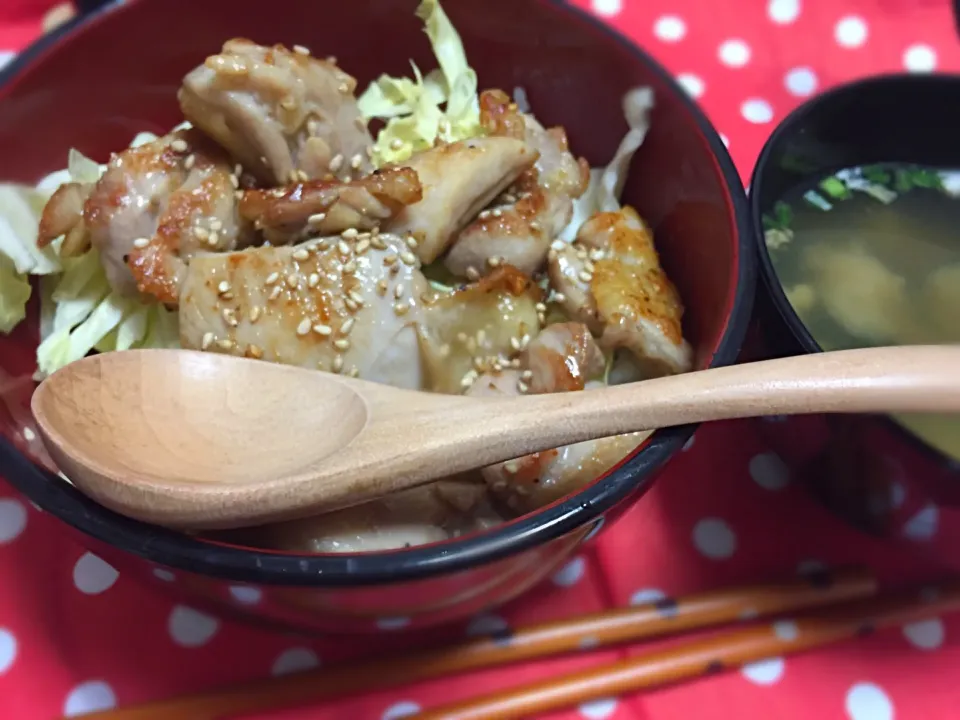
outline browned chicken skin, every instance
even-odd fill
[[[346,180],[372,171],[369,155],[373,142],[358,109],[355,96],[356,80],[331,62],[314,58],[302,48],[288,49],[281,45],[265,47],[244,39],[232,39],[225,43],[221,53],[209,57],[185,77],[178,97],[183,114],[194,125],[219,142],[248,170],[267,185],[280,185],[290,182],[331,177]]]
[[[175,304],[186,260],[199,251],[226,251],[249,244],[254,237],[237,215],[237,189],[240,183],[226,154],[197,130],[179,131],[112,156],[102,177],[93,187],[72,183],[60,188],[45,208],[38,241],[42,246],[66,231],[66,256],[93,246],[98,252],[112,288],[123,296],[150,295],[165,303]],[[82,214],[76,213],[82,199]]]
[[[395,216],[405,207],[422,199],[422,189],[416,172],[409,168],[389,168],[349,182],[314,180],[267,190],[246,190],[239,205],[241,216],[252,223],[273,244],[286,244],[303,240],[309,235],[333,235],[352,228],[362,231],[371,230]]]
[[[423,189],[423,200],[406,207],[383,227],[394,232],[414,234],[419,243],[417,252],[424,264],[429,264],[442,255],[461,228],[475,218],[477,214],[536,162],[538,153],[523,141],[504,137],[478,137],[449,144],[441,144],[413,156],[403,164],[415,170]]]
[[[532,115],[522,113],[502,90],[486,90],[480,95],[481,123],[490,135],[521,139],[538,152],[536,165],[526,171],[510,189],[476,219],[460,232],[445,260],[446,268],[457,276],[469,278],[484,274],[498,263],[508,263],[531,275],[542,268],[551,243],[572,218],[573,200],[584,192],[589,182],[589,166],[584,159],[576,160],[569,151],[565,131],[559,127],[545,130]]]
[[[651,232],[632,208],[626,207],[616,212],[597,213],[582,225],[574,243],[551,252],[549,267],[551,285],[563,298],[562,304],[568,315],[588,325],[606,351],[624,347],[632,353],[647,377],[685,372],[692,367],[692,350],[682,335],[683,306],[677,291],[661,267]]]

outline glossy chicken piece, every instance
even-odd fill
[[[413,156],[404,164],[416,171],[422,186],[423,200],[406,207],[391,221],[383,225],[386,229],[403,234],[412,232],[419,244],[417,252],[424,264],[429,264],[443,254],[458,232],[495,198],[536,162],[538,154],[523,141],[504,137],[477,137],[449,144],[441,144]]]
[[[683,337],[681,323],[683,307],[676,289],[661,268],[651,232],[632,208],[626,207],[617,212],[596,213],[580,229],[575,242],[551,254],[548,267],[552,288],[563,297],[563,306],[568,315],[586,324],[598,338],[603,350],[627,349],[634,355],[645,377],[686,372],[692,368],[692,350]]]
[[[542,330],[521,355],[521,365],[529,371],[525,374],[530,393],[542,393],[583,390],[589,380],[602,378],[606,365],[606,359],[587,327],[581,323],[570,322],[550,325]]]
[[[60,248],[60,256],[66,258],[79,256],[91,248],[90,236],[83,215],[84,205],[95,184],[71,182],[60,186],[50,198],[44,208],[39,222],[38,237],[38,246],[43,248],[57,238],[63,236],[64,240]]]
[[[362,236],[346,239],[338,237],[312,241],[296,246],[254,248],[240,252],[200,255],[191,261],[178,306],[182,347],[234,354],[303,367],[344,373],[399,387],[421,389],[423,382],[417,336],[414,325],[421,313],[422,296],[429,291],[416,259],[402,238],[390,235]]]
[[[462,231],[445,259],[446,267],[457,276],[469,278],[489,272],[492,263],[509,263],[532,275],[543,266],[551,243],[571,220],[574,200],[584,192],[589,182],[589,166],[584,159],[576,160],[569,151],[565,131],[559,127],[545,130],[533,116],[522,112],[502,90],[486,90],[480,96],[481,122],[490,135],[522,139],[539,153],[535,166],[523,174],[515,185]]]
[[[640,445],[650,432],[623,435],[584,442],[532,454],[485,468],[481,472],[496,498],[518,515],[534,510],[582,488],[612,468]],[[474,397],[513,395],[521,393],[528,386],[546,392],[560,392],[582,388],[589,389],[602,386],[602,382],[588,380],[581,386],[581,378],[596,371],[596,366],[582,368],[572,376],[554,372],[555,367],[582,350],[583,335],[572,328],[560,328],[554,331],[552,325],[540,334],[545,337],[526,357],[537,357],[532,368],[483,374],[467,393]],[[545,356],[554,352],[552,361]],[[556,379],[559,384],[553,385],[550,379]]]
[[[521,351],[539,332],[539,321],[541,290],[529,277],[509,266],[504,266],[477,282],[450,293],[442,294],[425,307],[421,322],[420,335],[428,389],[446,394],[462,394],[480,373],[488,369],[509,367]]]
[[[42,245],[73,224],[67,235],[71,250],[92,245],[98,252],[112,288],[125,296],[152,295],[164,303],[175,304],[186,260],[199,251],[227,251],[248,244],[252,237],[237,215],[237,179],[227,156],[197,130],[180,131],[113,156],[100,180],[90,189],[70,183],[56,192],[45,211],[39,241]],[[76,209],[82,198],[82,216],[76,216]]]
[[[363,178],[347,182],[314,180],[266,190],[246,190],[239,205],[241,216],[263,232],[267,240],[275,245],[301,241],[309,236],[337,234],[351,228],[363,231],[371,230],[392,218],[405,207],[422,199],[422,189],[416,172],[409,168],[394,168],[375,172]]]
[[[369,157],[372,139],[359,112],[354,94],[357,81],[331,62],[314,58],[300,48],[291,51],[281,45],[265,47],[244,39],[232,39],[225,43],[221,53],[209,57],[185,77],[178,96],[182,112],[187,120],[220,143],[245,168],[267,185],[280,185],[289,182],[334,177],[343,181],[367,173],[373,169]]]

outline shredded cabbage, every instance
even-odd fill
[[[157,304],[145,304],[135,298],[125,298],[112,291],[96,250],[92,249],[77,258],[60,259],[57,254],[59,239],[41,251],[36,244],[39,219],[45,202],[65,182],[96,182],[106,168],[75,150],[70,150],[67,169],[55,172],[42,179],[35,188],[12,185],[0,186],[0,332],[10,332],[24,317],[31,290],[27,275],[39,275],[40,317],[40,344],[37,349],[37,378],[41,378],[84,356],[94,349],[102,352],[142,347],[179,347],[179,332],[176,314]],[[139,133],[130,146],[137,146],[157,139],[152,133]]]
[[[570,242],[575,238],[580,226],[596,212],[612,212],[620,209],[620,199],[632,159],[638,148],[642,145],[650,126],[650,114],[654,106],[653,90],[644,86],[628,91],[623,100],[623,110],[629,129],[621,141],[612,159],[605,168],[593,168],[587,190],[575,201],[572,219],[560,234],[558,238],[565,242]]]
[[[437,0],[422,0],[415,13],[424,23],[426,32],[439,66],[424,77],[418,67],[411,61],[414,79],[382,76],[368,87],[358,100],[359,111],[368,120],[374,118],[386,120],[386,126],[379,132],[374,145],[374,161],[380,166],[405,160],[415,153],[433,147],[436,141],[453,142],[478,135],[481,131],[477,90],[477,74],[468,64],[461,39]]]

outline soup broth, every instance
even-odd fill
[[[906,164],[882,164],[846,169],[787,194],[764,218],[766,242],[774,268],[792,306],[820,347],[829,350],[905,344],[960,343],[960,173]],[[960,461],[960,416],[902,415],[894,419],[946,455]]]

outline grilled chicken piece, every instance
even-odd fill
[[[457,233],[485,207],[537,161],[538,153],[521,140],[503,137],[477,137],[449,144],[438,145],[411,157],[405,164],[416,171],[422,186],[423,200],[406,207],[391,221],[383,225],[386,229],[403,234],[412,232],[419,244],[417,252],[424,265],[431,263],[445,251]]]
[[[246,190],[239,205],[241,216],[263,232],[267,240],[275,245],[297,242],[311,235],[334,235],[351,228],[363,231],[373,229],[393,217],[405,207],[422,199],[422,189],[416,172],[409,168],[395,168],[375,172],[365,177],[348,182],[316,180],[265,190]]]
[[[326,178],[329,174],[342,181],[372,171],[369,154],[373,141],[359,112],[355,96],[356,80],[331,62],[314,58],[300,48],[291,51],[281,45],[265,47],[244,39],[231,39],[224,44],[221,53],[210,57],[185,76],[178,97],[185,118],[216,140],[261,181],[269,185],[280,185],[288,182]]]
[[[432,391],[450,394],[461,394],[484,369],[510,366],[511,361],[539,331],[538,305],[541,298],[541,290],[530,278],[512,267],[506,266],[475,283],[453,292],[440,295],[424,308],[420,330],[421,344],[428,387]]]
[[[71,252],[92,246],[98,251],[111,286],[122,295],[135,296],[140,292],[174,305],[187,260],[198,251],[228,251],[249,244],[253,235],[237,216],[236,186],[239,182],[225,153],[195,129],[177,132],[113,156],[100,180],[91,189],[74,183],[63,186],[53,197],[45,210],[38,243],[46,244],[66,229]],[[75,210],[82,199],[82,217]]]
[[[191,260],[180,299],[180,330],[182,347],[229,353],[308,368],[347,373],[394,386],[415,389],[423,387],[419,349],[415,324],[421,312],[421,296],[429,290],[417,261],[402,238],[391,235],[361,236],[357,239],[327,238],[295,246],[255,248],[240,252],[200,255]]]
[[[651,434],[646,431],[578,443],[532,454],[484,468],[481,473],[500,503],[518,514],[529,512],[579,490],[608,471],[637,448]],[[529,374],[518,370],[508,370],[498,373],[486,373],[477,380],[467,394],[474,397],[514,395],[520,394],[519,386]],[[545,378],[535,376],[529,380],[533,385],[550,388]],[[585,384],[587,390],[602,386],[601,382],[591,381]],[[565,390],[563,384],[544,392],[560,392]],[[565,357],[561,352],[555,359],[555,363],[562,363]]]
[[[521,364],[529,371],[525,375],[531,394],[583,390],[587,382],[593,379],[602,378],[606,365],[605,357],[587,327],[581,323],[570,322],[550,325],[542,330],[521,355]]]
[[[552,242],[571,220],[574,200],[584,192],[589,182],[590,170],[585,159],[576,160],[569,151],[566,135],[561,126],[546,131],[532,115],[522,113],[502,90],[486,90],[480,96],[481,122],[490,135],[522,139],[539,153],[535,167],[524,173],[513,187],[460,233],[445,260],[446,267],[455,275],[469,278],[489,272],[490,261],[511,264],[532,275],[542,267]]]
[[[44,207],[39,223],[37,245],[43,248],[60,236],[65,237],[58,254],[65,258],[79,256],[91,248],[90,236],[83,215],[84,204],[94,188],[94,183],[85,183],[69,182],[60,186],[50,198]]]
[[[594,214],[579,230],[576,241],[551,255],[548,266],[551,285],[564,299],[562,304],[568,315],[586,324],[598,338],[603,350],[627,349],[634,355],[645,377],[686,372],[692,367],[692,350],[683,337],[681,323],[683,307],[676,289],[661,268],[651,232],[632,208],[626,207],[619,211]]]

